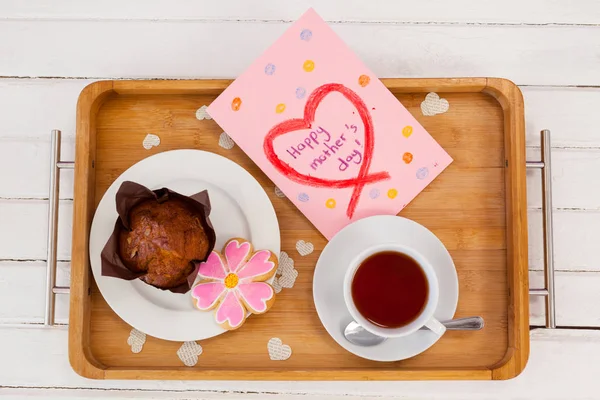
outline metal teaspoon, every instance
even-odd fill
[[[344,331],[345,338],[352,343],[362,346],[373,346],[384,342],[387,338],[369,332],[356,322],[352,321],[347,326]],[[447,330],[466,330],[470,331],[479,330],[484,327],[484,318],[478,317],[470,317],[462,318],[446,321],[441,321]],[[428,329],[423,327],[420,329]]]

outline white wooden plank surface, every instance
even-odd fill
[[[29,137],[6,138],[0,136],[0,171],[4,171],[0,175],[0,199],[47,199],[49,194],[50,158],[50,130],[46,130],[41,138]],[[73,170],[63,169],[60,173],[60,199],[73,199]],[[66,135],[62,138],[61,154],[61,161],[74,161],[75,137]]]
[[[238,74],[311,4],[379,76],[502,76],[521,84],[526,106],[528,156],[538,158],[539,130],[547,128],[553,131],[554,182],[557,319],[560,326],[600,328],[600,313],[595,305],[600,303],[600,268],[597,242],[600,235],[600,179],[596,172],[600,166],[600,114],[596,111],[600,96],[600,86],[600,2],[584,0],[572,4],[555,0],[503,1],[435,0],[409,3],[385,0],[375,3],[352,0],[248,2],[244,1],[144,0],[92,2],[6,0],[0,3],[0,276],[0,302],[20,307],[0,307],[0,398],[225,398],[340,399],[356,396],[413,399],[539,399],[596,399],[600,391],[599,366],[589,361],[600,358],[600,331],[592,330],[533,331],[529,366],[521,376],[509,382],[393,382],[376,384],[365,382],[102,382],[86,380],[75,375],[67,363],[66,329],[15,329],[6,324],[19,323],[38,324],[42,321],[47,183],[50,128],[64,130],[64,159],[72,157],[77,93],[93,78],[163,77],[176,78],[232,77]],[[531,286],[542,284],[541,221],[538,171],[528,173]],[[59,239],[59,285],[67,282],[71,224],[72,171],[62,174],[61,221]],[[542,298],[531,298],[531,323],[543,324]],[[58,322],[66,322],[67,298],[58,296]],[[50,76],[56,79],[6,79],[10,77]]]
[[[552,156],[553,207],[561,209],[600,210],[599,194],[600,182],[600,149],[553,149]],[[542,203],[541,190],[541,170],[528,170],[527,175],[527,184],[528,206],[532,208],[540,208]],[[527,149],[528,160],[540,160],[540,149]]]
[[[41,261],[18,262],[14,261],[0,261],[0,304],[11,305],[18,305],[18,307],[0,307],[0,324],[17,324],[21,323],[32,324],[43,324],[44,318],[45,285],[46,273],[46,263]],[[56,324],[68,324],[68,295],[60,294],[56,296]],[[70,283],[70,264],[65,262],[58,262],[56,285],[69,287]]]
[[[288,27],[288,23],[266,23],[250,22],[228,23],[216,22],[196,23],[165,21],[104,21],[96,23],[86,21],[0,20],[0,37],[11,37],[15,40],[0,40],[0,76],[133,77],[230,77],[238,75]],[[539,85],[600,85],[597,54],[592,49],[600,46],[600,29],[594,26],[478,26],[435,25],[337,24],[332,27],[376,74],[383,77],[394,76],[412,77],[499,76],[509,78],[518,84]],[[235,62],[228,62],[223,54],[235,53]]]
[[[94,381],[79,377],[69,368],[66,350],[67,331],[63,328],[47,330],[38,328],[26,329],[8,329],[0,327],[0,349],[4,357],[11,360],[11,367],[3,371],[2,382],[3,387],[47,388],[51,387],[74,388],[73,394],[79,393],[89,399],[86,388],[127,389],[132,391],[101,391],[104,397],[127,397],[131,394],[142,397],[136,390],[162,391],[160,398],[226,398],[287,399],[306,398],[345,399],[361,396],[372,398],[385,396],[385,398],[459,400],[467,398],[478,399],[561,399],[580,400],[594,398],[589,396],[600,391],[600,382],[597,378],[597,369],[593,367],[593,360],[600,358],[600,331],[550,331],[542,329],[532,331],[531,353],[528,365],[523,373],[515,379],[504,382],[278,382],[153,381]],[[66,392],[53,392],[56,397]],[[0,391],[0,396],[12,392]],[[33,391],[20,391],[32,395]]]
[[[75,120],[77,99],[82,89],[89,84],[92,80],[46,79],[0,79],[0,132],[0,138],[7,140],[18,140],[28,138],[47,139],[51,129],[61,129],[65,136],[73,138],[75,134]],[[5,62],[0,58],[0,65]]]
[[[46,260],[47,223],[48,202],[41,200],[0,200],[0,260]],[[59,207],[58,248],[57,256],[59,260],[70,260],[72,221],[72,201],[61,201]]]
[[[600,212],[593,212],[560,210],[554,212],[554,243],[555,269],[562,271],[600,271],[600,256],[598,244],[598,238],[600,238]],[[542,223],[541,212],[529,212],[529,252],[530,268],[538,270],[543,268],[542,241]]]
[[[553,147],[560,148],[600,148],[600,137],[598,128],[600,124],[600,113],[596,112],[597,106],[600,102],[600,88],[525,87],[521,87],[525,102],[525,108],[527,139],[527,146],[539,146],[539,132],[544,129],[550,129],[552,133]]]
[[[557,325],[561,327],[600,327],[600,308],[596,306],[600,301],[600,294],[598,288],[600,288],[600,274],[596,272],[564,272],[558,271],[555,275],[556,305],[556,317]],[[530,296],[530,325],[535,326],[545,326],[544,297]],[[542,288],[544,281],[544,275],[542,271],[530,271],[530,288]]]
[[[433,0],[409,3],[392,0],[379,0],[376,4],[357,0],[345,0],[342,7],[339,1],[315,1],[293,0],[282,2],[274,0],[248,2],[243,0],[232,0],[225,2],[206,0],[177,0],[173,1],[151,0],[139,0],[123,2],[118,0],[107,0],[97,3],[74,2],[67,0],[49,2],[41,0],[23,2],[19,0],[5,0],[3,18],[84,19],[110,19],[139,20],[137,19],[200,21],[212,20],[233,21],[247,20],[270,21],[294,21],[309,7],[314,7],[328,22],[356,22],[423,23],[437,22],[454,23],[535,24],[558,24],[595,25],[600,22],[600,14],[594,0],[582,0],[565,7],[561,1],[536,0],[526,1],[512,0],[504,1],[501,6],[494,0],[471,1],[467,0]]]

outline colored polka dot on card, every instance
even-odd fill
[[[423,180],[424,179],[427,177],[429,172],[427,167],[422,167],[417,170],[416,175],[417,179]]]
[[[242,102],[240,98],[239,97],[235,97],[232,102],[231,107],[233,111],[237,111],[240,109]]]
[[[396,189],[393,188],[388,190],[387,195],[390,199],[394,199],[397,196],[398,192]]]
[[[306,90],[302,87],[298,87],[295,92],[296,98],[300,99],[304,98],[306,94]]]
[[[366,75],[361,75],[358,80],[359,85],[362,87],[363,87],[367,86],[370,82],[370,77]]]
[[[306,60],[303,65],[303,67],[304,71],[308,72],[312,72],[314,70],[315,64],[312,60]]]
[[[327,200],[325,206],[326,204],[326,207],[331,209],[335,208],[336,204],[336,203],[335,199],[331,198]]]
[[[265,74],[269,75],[273,75],[275,71],[276,68],[274,64],[270,63],[266,65],[265,70]]]
[[[303,29],[300,34],[300,36],[301,40],[308,41],[312,38],[312,31],[308,29]]]
[[[297,197],[299,201],[304,202],[308,202],[309,200],[310,199],[308,194],[304,193],[299,193]]]
[[[379,189],[375,188],[374,188],[369,191],[369,196],[371,199],[375,199],[379,197],[380,196],[380,192]]]
[[[413,130],[412,126],[405,126],[402,130],[402,132],[403,136],[407,138],[411,136],[413,132]]]
[[[278,113],[279,114],[284,112],[286,108],[286,105],[283,103],[281,103],[276,106],[276,113]]]
[[[403,155],[403,161],[407,164],[411,163],[413,159],[413,157],[412,153],[408,152],[405,152]]]

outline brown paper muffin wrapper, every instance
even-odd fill
[[[135,206],[148,199],[155,199],[159,204],[175,198],[181,199],[190,205],[199,215],[209,241],[209,249],[204,260],[193,260],[195,267],[192,273],[188,276],[187,283],[171,288],[166,289],[156,288],[177,293],[185,293],[189,291],[195,281],[200,263],[206,259],[214,247],[216,236],[209,218],[211,208],[209,196],[206,190],[190,196],[185,196],[166,188],[151,190],[142,185],[129,181],[125,181],[116,193],[116,205],[118,217],[113,231],[101,253],[101,275],[128,280],[136,279],[146,274],[133,272],[126,267],[119,256],[119,234],[121,230],[130,230],[129,211]]]

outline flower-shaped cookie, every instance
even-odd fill
[[[194,286],[191,293],[197,308],[203,311],[215,309],[215,321],[225,329],[232,330],[239,328],[244,322],[249,312],[255,314],[261,314],[267,311],[275,300],[275,292],[271,285],[265,282],[275,274],[278,264],[276,256],[271,252],[267,250],[254,251],[252,245],[246,239],[234,238],[225,243],[222,254],[213,250],[206,261],[200,264],[198,274],[200,282]]]

